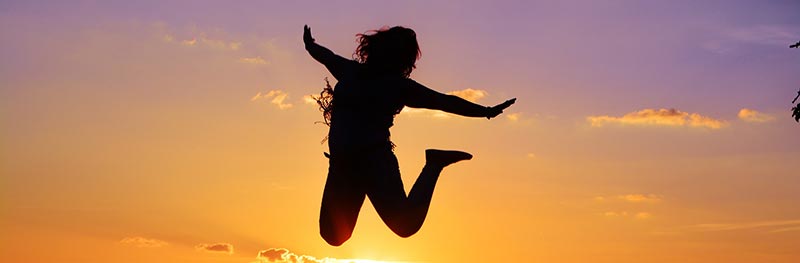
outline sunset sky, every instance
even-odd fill
[[[800,125],[791,118],[791,100],[800,88],[800,49],[787,48],[800,40],[800,1],[152,1],[0,1],[0,262],[223,262],[227,263],[308,262],[602,262],[800,262]],[[424,163],[424,148],[456,149],[473,153],[475,159],[450,166],[441,175],[425,225],[412,238],[398,238],[384,225],[369,202],[364,203],[353,237],[341,247],[331,247],[318,235],[318,213],[327,170],[322,116],[307,95],[318,94],[330,73],[306,54],[301,41],[303,24],[309,24],[317,42],[350,59],[355,47],[355,34],[386,26],[402,25],[415,29],[423,53],[411,77],[428,87],[490,106],[516,96],[518,102],[496,119],[473,119],[423,110],[406,110],[396,117],[392,135],[406,189],[410,188]]]

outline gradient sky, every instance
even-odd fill
[[[790,116],[791,101],[800,86],[800,50],[787,48],[800,39],[800,1],[758,1],[128,1],[1,1],[0,9],[0,262],[270,262],[354,259],[375,262],[800,262],[800,166],[800,126]],[[492,106],[514,96],[519,101],[496,120],[472,119],[411,109],[398,115],[392,133],[407,190],[423,166],[425,148],[461,149],[475,154],[475,159],[448,167],[440,179],[426,223],[418,234],[406,239],[395,237],[366,202],[352,239],[340,247],[330,247],[318,236],[317,217],[327,166],[320,113],[305,97],[320,92],[329,73],[306,54],[301,41],[302,25],[309,24],[317,41],[347,58],[353,53],[355,34],[386,25],[404,25],[416,30],[423,54],[411,78],[432,88]]]

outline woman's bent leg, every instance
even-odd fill
[[[338,165],[331,161],[322,200],[319,222],[320,234],[326,242],[333,246],[339,246],[349,239],[355,226],[359,212],[365,198],[365,193],[361,183],[353,179],[354,175],[348,173],[355,172],[350,169],[345,169],[350,165]]]
[[[426,164],[407,197],[406,196],[399,170],[397,160],[392,151],[386,154],[383,161],[375,161],[374,171],[378,172],[368,187],[367,194],[382,219],[393,232],[402,237],[407,237],[416,233],[421,227],[426,217],[438,178],[444,167],[458,161],[472,159],[468,153],[453,151],[426,150]]]

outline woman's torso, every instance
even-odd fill
[[[404,105],[405,90],[408,86],[408,79],[401,76],[394,76],[371,74],[361,64],[352,73],[339,80],[334,89],[333,101],[334,105],[331,114],[331,125],[329,133],[329,146],[331,151],[342,150],[355,150],[376,147],[391,147],[389,128],[393,125],[394,115],[400,112]]]

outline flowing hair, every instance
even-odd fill
[[[322,123],[330,127],[331,121],[331,115],[333,108],[333,89],[329,82],[328,78],[326,76],[325,81],[325,86],[320,93],[319,96],[315,96],[311,95],[311,98],[315,100],[319,107],[319,109],[323,114],[323,121],[318,121],[315,123]]]
[[[331,116],[333,108],[333,89],[329,82],[328,78],[326,76],[325,81],[325,86],[322,90],[318,96],[311,95],[310,97],[315,100],[319,107],[319,109],[323,114],[323,120],[314,123],[321,123],[330,126],[331,124]],[[322,143],[328,140],[327,134],[321,142]]]
[[[372,30],[365,33],[356,35],[358,46],[353,55],[354,59],[361,63],[366,65],[371,71],[378,73],[398,74],[408,78],[415,67],[415,63],[421,55],[421,52],[416,38],[416,34],[412,29],[399,26],[389,28],[385,27],[377,30]]]

